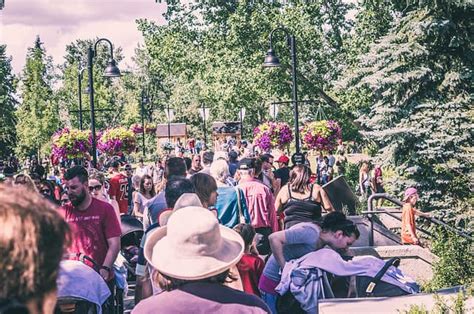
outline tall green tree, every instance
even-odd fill
[[[18,141],[16,150],[18,154],[23,155],[45,152],[42,148],[47,150],[49,146],[48,144],[52,135],[59,126],[59,115],[57,103],[55,101],[52,88],[53,78],[53,67],[51,57],[47,56],[43,44],[38,36],[34,42],[34,46],[28,49],[26,63],[21,76],[21,99],[17,114],[18,121],[16,131],[17,131]]]
[[[16,131],[15,127],[16,123],[15,111],[16,102],[14,95],[16,90],[15,83],[15,78],[12,73],[11,62],[11,58],[6,56],[6,45],[0,45],[0,158],[4,158],[12,153],[16,144]]]
[[[399,19],[386,35],[372,45],[367,53],[359,56],[359,63],[345,73],[339,92],[343,99],[354,101],[347,104],[358,108],[359,120],[367,130],[366,134],[376,142],[381,150],[379,156],[386,164],[395,168],[397,176],[391,184],[397,193],[409,186],[419,186],[422,204],[425,208],[443,210],[446,217],[459,215],[470,210],[468,206],[463,206],[459,211],[453,210],[458,202],[472,200],[470,185],[472,184],[474,155],[472,150],[473,132],[472,80],[473,76],[472,26],[469,18],[473,13],[474,6],[461,2],[448,2],[427,1],[414,4],[400,13]],[[343,97],[349,94],[350,98]]]
[[[283,68],[270,71],[263,70],[262,64],[269,42],[269,35],[273,28],[284,25],[297,40],[300,99],[319,98],[322,90],[330,89],[332,80],[338,77],[342,67],[335,65],[343,59],[344,43],[351,26],[344,16],[352,6],[343,1],[332,0],[319,2],[303,3],[289,0],[286,4],[262,1],[192,1],[186,4],[168,1],[167,25],[160,26],[150,21],[143,20],[139,22],[139,28],[143,33],[153,75],[161,79],[162,87],[161,93],[177,112],[177,119],[190,124],[193,132],[199,133],[201,129],[201,119],[197,110],[202,104],[211,107],[211,121],[221,120],[237,120],[240,108],[246,108],[247,114],[245,125],[249,126],[246,133],[258,123],[269,118],[268,105],[273,100],[291,100],[291,76],[289,72],[290,54],[284,35],[280,32],[275,38],[274,47],[283,64]],[[293,109],[289,106],[282,107],[280,119],[293,123]],[[302,115],[308,117],[315,116],[318,107],[301,105]]]

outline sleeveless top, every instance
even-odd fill
[[[302,199],[292,198],[290,186],[286,185],[288,186],[289,199],[287,203],[283,205],[283,210],[285,215],[284,224],[284,228],[287,229],[296,224],[302,222],[312,222],[320,220],[322,211],[321,204],[317,202],[312,198],[313,192],[313,185],[311,185],[310,195],[306,198]]]

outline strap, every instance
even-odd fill
[[[241,203],[240,194],[240,189],[238,187],[234,187],[235,190],[237,195],[237,202],[239,214],[239,222],[241,223],[245,223],[245,218],[243,214]]]
[[[375,294],[373,292],[376,286],[380,281],[383,276],[389,268],[391,266],[393,266],[398,267],[400,263],[400,258],[395,257],[390,259],[389,259],[382,268],[369,283],[366,289],[365,294],[366,292],[366,297],[371,297]]]
[[[308,198],[305,199],[308,200],[313,200],[313,196],[312,198],[313,194],[313,190],[314,184],[311,184],[311,186],[310,193]]]
[[[288,189],[289,199],[292,199],[291,190],[289,182],[287,185]]]

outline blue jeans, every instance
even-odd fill
[[[261,296],[262,300],[266,303],[270,310],[273,314],[277,314],[276,305],[277,299],[277,295],[275,294],[271,294],[263,291],[259,289]]]

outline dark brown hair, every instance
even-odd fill
[[[207,174],[203,173],[196,173],[190,179],[194,186],[197,194],[202,204],[208,203],[212,193],[213,192],[217,191],[217,184],[215,179],[211,176]]]
[[[247,249],[252,245],[256,232],[254,228],[249,224],[241,223],[237,225],[233,228],[233,229],[240,234],[244,241],[245,247],[245,249]]]
[[[150,193],[152,197],[155,196],[156,193],[154,188],[153,185],[153,180],[151,176],[147,175],[143,175],[140,181],[140,193],[143,195],[147,194],[144,186],[145,180],[150,180],[152,183],[152,188],[150,192]]]
[[[88,179],[89,175],[85,167],[81,166],[75,166],[69,169],[68,169],[64,175],[64,179],[67,180],[71,180],[76,177],[78,178],[81,183],[85,183]]]
[[[58,274],[59,264],[62,258],[64,249],[70,242],[70,233],[68,225],[58,213],[54,205],[36,193],[30,193],[24,188],[0,187],[0,240],[0,300],[14,299],[20,302],[24,303],[32,299],[40,299],[46,294],[56,289],[56,279]]]
[[[160,288],[166,291],[171,291],[178,288],[183,285],[189,283],[195,283],[199,282],[223,284],[232,282],[238,279],[232,275],[230,268],[222,273],[208,278],[197,280],[187,280],[177,279],[163,274],[155,270],[152,275],[152,279],[159,284]]]
[[[311,171],[309,167],[305,165],[297,165],[295,166],[294,166],[290,173],[290,177],[289,182],[291,190],[295,192],[301,193],[303,194],[307,190],[310,183],[311,175]]]
[[[345,236],[349,237],[353,235],[359,239],[360,233],[357,227],[354,222],[346,218],[345,213],[335,211],[328,214],[323,217],[321,221],[318,225],[320,226],[323,231],[332,231],[330,232],[342,231]]]

